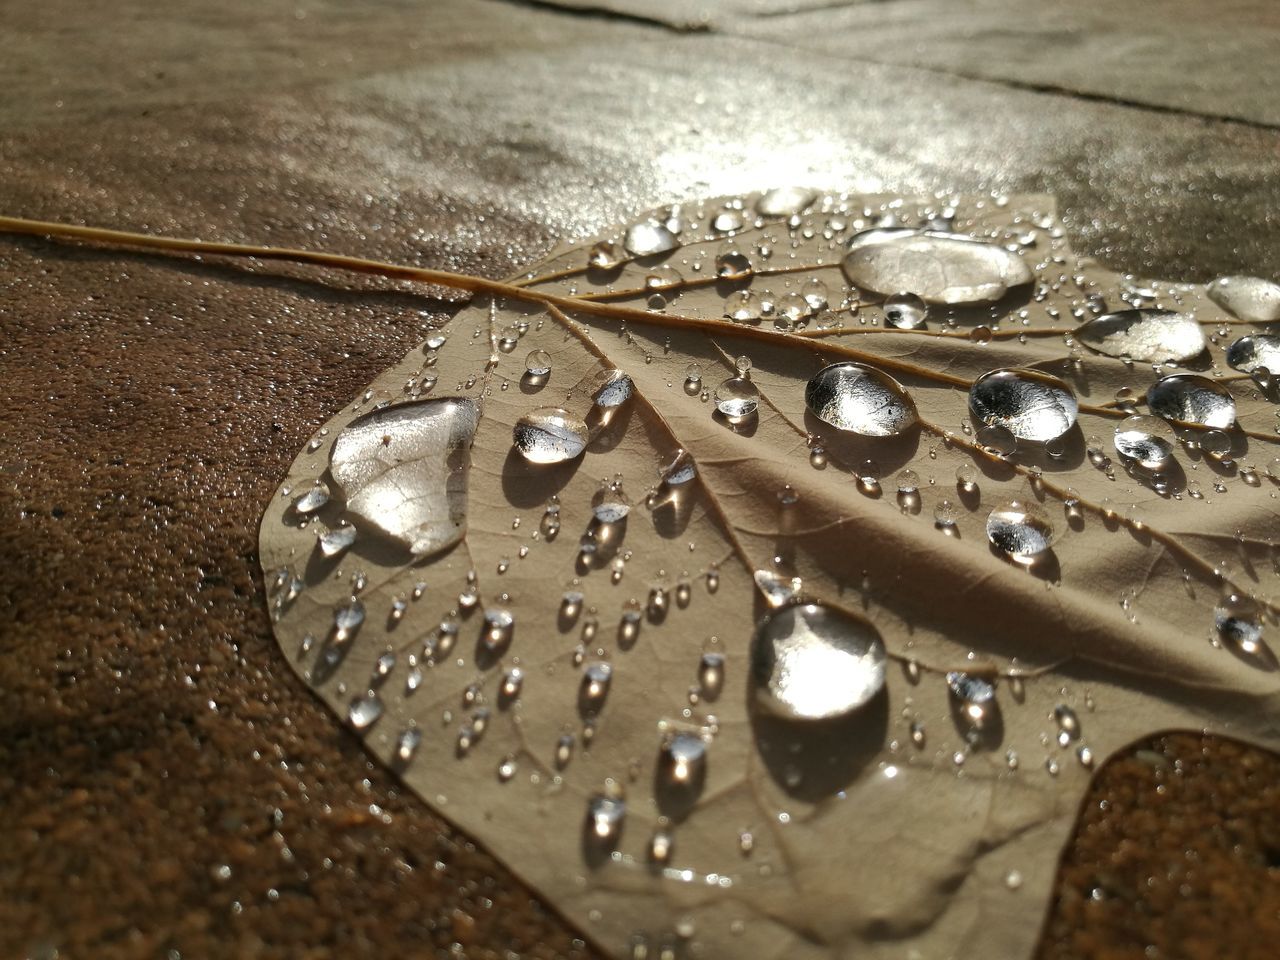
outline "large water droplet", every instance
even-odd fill
[[[1071,388],[1060,379],[1034,369],[1002,369],[989,372],[978,379],[970,390],[969,403],[971,414],[983,425],[1004,427],[1017,439],[1043,443],[1060,437],[1075,425],[1079,405]]]
[[[1033,273],[1021,257],[997,245],[964,236],[903,228],[877,228],[857,234],[850,241],[842,266],[847,278],[859,288],[887,295],[909,290],[928,303],[963,304],[993,302],[1000,299],[1012,288],[1032,282]]]
[[[874,437],[885,437],[900,434],[914,425],[918,418],[915,403],[898,382],[883,372],[856,362],[841,362],[825,367],[809,380],[805,389],[805,403],[814,415],[824,422],[841,430]]]
[[[1207,285],[1206,290],[1209,298],[1237,318],[1252,322],[1267,322],[1280,320],[1280,285],[1261,278],[1249,276],[1224,276],[1216,279]]]
[[[633,395],[634,387],[632,379],[621,370],[610,368],[600,372],[596,379],[598,386],[593,396],[593,403],[600,411],[612,411],[625,405]]]
[[[884,686],[887,654],[882,640],[872,624],[817,602],[787,606],[769,613],[757,627],[751,649],[752,673],[757,686],[757,702],[764,708],[784,718],[799,720],[819,720],[845,715],[872,700]]]
[[[1047,514],[1036,504],[1021,500],[1008,500],[996,505],[991,512],[986,523],[986,533],[992,545],[1016,562],[1030,562],[1050,548],[1055,540],[1055,530]]]
[[[1280,336],[1272,334],[1255,334],[1237,339],[1227,349],[1226,358],[1229,365],[1238,371],[1251,374],[1263,367],[1272,374],[1280,373]]]
[[[1148,415],[1136,415],[1127,418],[1118,425],[1115,432],[1115,448],[1123,456],[1137,463],[1147,470],[1159,470],[1169,461],[1177,442],[1173,429],[1164,420]]]
[[[800,187],[782,187],[772,189],[764,193],[756,203],[756,211],[765,217],[786,217],[801,213],[816,199],[817,193],[811,189]]]
[[[377,411],[355,420],[338,436],[331,451],[330,472],[345,497],[348,512],[409,548],[417,557],[434,553],[456,544],[465,536],[469,449],[480,418],[479,406],[469,399],[447,398],[402,404]]]
[[[549,464],[560,463],[580,456],[585,449],[588,439],[588,427],[583,421],[562,408],[544,407],[532,411],[520,417],[513,430],[513,444],[525,459],[534,464]]]
[[[1222,385],[1202,376],[1180,374],[1162,378],[1151,385],[1147,393],[1147,404],[1152,414],[1165,419],[1200,424],[1224,430],[1235,424],[1235,403],[1229,391]]]
[[[1198,356],[1207,346],[1201,326],[1191,314],[1155,309],[1133,309],[1102,315],[1086,322],[1075,331],[1076,338],[1090,348],[1105,355],[1147,362],[1186,361]]]
[[[677,238],[666,226],[653,220],[648,220],[629,226],[624,237],[624,246],[633,256],[642,257],[664,253],[676,249],[679,245]]]

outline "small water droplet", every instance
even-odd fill
[[[583,672],[580,695],[580,702],[584,712],[591,714],[599,713],[607,696],[611,683],[613,669],[611,664],[600,660],[587,665]]]
[[[627,251],[638,257],[652,256],[676,249],[679,245],[677,238],[667,226],[654,220],[648,220],[631,225],[625,233],[623,243]]]
[[[900,292],[891,295],[885,299],[883,306],[885,321],[889,327],[909,330],[925,328],[928,312],[928,307],[924,300],[915,294],[907,292]]]
[[[357,730],[365,730],[374,724],[382,715],[384,711],[384,705],[376,692],[371,690],[352,700],[348,712],[348,718],[352,726]]]
[[[759,391],[749,378],[739,376],[724,380],[715,390],[714,398],[717,410],[725,417],[732,421],[740,421],[755,414],[759,404]]]
[[[407,763],[413,759],[421,743],[422,737],[421,731],[415,727],[410,727],[401,731],[397,738],[396,745],[396,759],[401,763]]]
[[[585,449],[588,439],[588,428],[583,421],[561,408],[543,407],[525,414],[517,422],[513,430],[513,444],[527,461],[537,464],[552,464],[564,462],[580,456]]]
[[[698,674],[699,693],[708,700],[716,700],[722,692],[724,680],[725,658],[723,654],[710,652],[702,654],[699,665]]]
[[[625,818],[626,805],[623,799],[597,794],[588,801],[587,816],[589,834],[595,842],[607,844],[611,846],[619,839]]]
[[[995,708],[995,686],[991,681],[979,675],[958,671],[947,672],[946,681],[959,713],[967,725],[975,730],[983,729],[992,715]]]
[[[1262,650],[1263,623],[1261,605],[1247,595],[1230,592],[1222,597],[1214,611],[1214,625],[1220,640],[1247,654],[1256,655]]]
[[[317,480],[294,501],[293,508],[299,514],[307,514],[314,513],[327,504],[330,498],[330,489],[323,481]]]
[[[552,367],[552,358],[546,350],[536,349],[529,353],[526,359],[526,373],[529,377],[538,378],[544,378],[550,375]]]
[[[342,523],[317,537],[318,546],[323,556],[329,558],[337,556],[353,545],[357,537],[357,530],[352,524]]]

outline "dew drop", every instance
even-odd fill
[[[1075,425],[1079,405],[1071,388],[1058,378],[1033,369],[999,369],[987,373],[974,382],[969,394],[969,409],[976,421],[987,426],[998,426],[1007,429],[1016,439],[1043,443],[1061,437]]]
[[[670,862],[674,848],[674,838],[669,832],[659,829],[651,837],[649,845],[649,860],[657,866],[664,866]]]
[[[1147,393],[1147,404],[1151,413],[1164,419],[1199,424],[1225,430],[1235,424],[1235,403],[1229,391],[1222,385],[1202,376],[1186,374],[1179,374],[1162,378],[1151,385]]]
[[[782,187],[772,189],[764,193],[756,202],[756,211],[764,217],[786,217],[801,213],[816,199],[817,193],[811,189],[799,187]]]
[[[544,349],[535,349],[529,353],[526,359],[526,375],[535,378],[545,378],[551,373],[552,361],[550,354]]]
[[[314,513],[327,504],[330,498],[330,489],[323,481],[317,480],[309,488],[294,501],[293,508],[299,514],[307,514]]]
[[[626,249],[634,256],[643,257],[664,253],[676,249],[679,245],[677,238],[667,226],[654,220],[648,220],[634,224],[626,230],[623,242]]]
[[[735,323],[753,324],[761,320],[763,309],[760,296],[754,291],[749,289],[735,291],[726,297],[723,307],[723,315]]]
[[[613,669],[611,664],[600,660],[587,665],[584,670],[581,685],[580,700],[584,713],[597,714],[602,707],[607,696],[611,683]]]
[[[348,713],[349,722],[357,730],[365,730],[374,724],[382,715],[384,711],[384,706],[378,694],[371,690],[352,700]]]
[[[752,674],[757,686],[757,703],[784,719],[817,720],[845,715],[872,700],[884,687],[887,654],[880,636],[870,623],[856,618],[840,610],[816,602],[783,607],[768,613],[756,628],[751,650]]]
[[[397,738],[395,751],[396,759],[401,763],[407,763],[413,759],[421,743],[422,737],[421,731],[415,727],[410,727],[401,731]]]
[[[714,398],[717,410],[725,417],[732,421],[743,420],[755,414],[759,404],[759,391],[748,377],[736,376],[725,380],[715,389]]]
[[[1055,530],[1045,511],[1032,502],[1021,500],[1007,500],[996,505],[988,517],[986,525],[987,536],[993,546],[1014,561],[1020,563],[1030,563],[1050,548],[1055,540]]]
[[[1116,450],[1124,457],[1149,470],[1157,470],[1166,465],[1172,456],[1177,440],[1172,428],[1163,420],[1149,415],[1136,415],[1127,418],[1116,427],[1114,443]]]
[[[666,737],[662,744],[659,762],[660,775],[672,786],[697,791],[705,780],[707,745],[700,736],[687,732],[677,732]]]
[[[722,691],[724,682],[725,658],[723,654],[709,652],[703,654],[700,660],[698,672],[698,681],[700,694],[708,700],[716,700]]]
[[[917,413],[915,404],[902,386],[889,376],[871,367],[852,362],[841,362],[825,367],[809,380],[805,389],[805,402],[810,411],[820,420],[838,429],[865,436],[882,437],[899,435],[917,423]]]
[[[622,264],[626,255],[616,243],[609,241],[600,241],[590,248],[588,256],[588,268],[601,271],[614,270]]]
[[[581,455],[585,449],[588,439],[588,429],[585,423],[562,408],[544,407],[525,414],[518,420],[513,430],[513,442],[515,447],[527,461],[537,464],[552,464],[565,462]]]
[[[355,527],[346,523],[342,523],[320,535],[317,540],[318,546],[322,555],[327,558],[332,558],[342,553],[354,544],[358,535]]]
[[[984,727],[994,711],[995,686],[991,681],[979,675],[958,671],[953,671],[946,674],[946,679],[951,695],[962,718],[973,729],[980,730]]]
[[[1221,641],[1247,654],[1256,655],[1262,650],[1263,623],[1261,606],[1253,599],[1244,594],[1228,593],[1222,597],[1214,611],[1214,623],[1217,634]]]
[[[587,810],[587,823],[589,834],[597,843],[603,843],[612,846],[619,839],[625,818],[626,804],[622,799],[598,794],[589,799]]]
[[[928,312],[928,307],[924,300],[915,294],[907,292],[900,292],[891,295],[884,300],[883,308],[886,324],[891,328],[912,330],[925,328]]]
[[[334,621],[334,638],[337,643],[341,644],[351,639],[359,629],[365,619],[365,608],[361,601],[353,599],[350,603],[338,608],[335,612]]]
[[[558,769],[564,769],[571,760],[575,745],[576,739],[572,733],[564,733],[558,738],[554,754],[555,764]]]

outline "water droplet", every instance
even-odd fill
[[[535,349],[529,353],[526,359],[526,375],[535,378],[545,378],[551,373],[552,361],[550,354],[544,349]]]
[[[829,291],[827,285],[818,278],[810,278],[801,285],[800,294],[803,298],[810,313],[816,312],[827,307],[829,302]]]
[[[1063,381],[1040,371],[1031,369],[1001,369],[986,373],[973,384],[969,394],[969,409],[976,421],[984,425],[1005,427],[1016,439],[1043,443],[1061,437],[1076,424],[1078,404],[1072,389]]]
[[[1015,869],[1010,869],[1005,875],[1004,881],[1007,889],[1012,890],[1017,890],[1023,885],[1023,876],[1021,872]]]
[[[600,660],[587,665],[584,670],[581,684],[580,701],[583,711],[589,714],[599,713],[607,696],[611,683],[613,669],[611,664]]]
[[[595,842],[613,845],[619,839],[626,813],[626,804],[622,799],[597,794],[589,800],[587,810],[588,832]]]
[[[348,712],[348,718],[352,726],[357,730],[365,730],[374,724],[382,715],[384,711],[384,705],[376,692],[371,690],[352,700]]]
[[[816,199],[818,193],[807,188],[797,187],[782,187],[772,189],[764,193],[756,203],[756,211],[764,217],[786,217],[801,213]]]
[[[702,369],[700,364],[692,363],[687,366],[685,373],[684,390],[687,395],[692,396],[696,396],[701,392],[702,386]]]
[[[700,660],[698,672],[698,681],[700,694],[708,700],[716,700],[722,691],[724,680],[725,658],[723,654],[707,652],[703,654]]]
[[[1060,743],[1065,746],[1067,742],[1078,739],[1081,731],[1078,716],[1072,708],[1065,704],[1060,704],[1055,707],[1054,716],[1060,731]]]
[[[643,257],[660,254],[676,249],[679,245],[677,238],[665,225],[652,220],[635,223],[627,229],[623,242],[626,249],[634,256]]]
[[[724,380],[715,390],[714,398],[717,410],[724,416],[733,421],[745,419],[756,413],[759,402],[759,391],[749,378],[738,376]]]
[[[1226,354],[1227,363],[1238,371],[1258,376],[1259,371],[1265,371],[1264,377],[1268,377],[1274,372],[1280,371],[1280,336],[1272,334],[1253,334],[1236,339],[1228,348]]]
[[[809,380],[805,389],[805,402],[810,411],[820,420],[838,429],[866,436],[885,437],[900,434],[917,423],[916,405],[902,386],[891,377],[871,367],[852,362],[841,362],[825,367]]]
[[[1238,319],[1253,322],[1267,322],[1280,320],[1280,285],[1261,278],[1249,276],[1223,276],[1207,284],[1206,289],[1209,298]]]
[[[970,330],[968,337],[971,342],[984,345],[989,343],[994,339],[994,334],[991,328],[986,325],[979,325]]]
[[[1214,623],[1219,639],[1249,655],[1255,655],[1260,652],[1262,645],[1263,626],[1261,606],[1252,598],[1242,594],[1228,593],[1221,599],[1214,612]]]
[[[978,473],[975,467],[971,464],[966,463],[957,467],[955,475],[957,488],[963,493],[973,493],[977,488]]]
[[[1195,423],[1227,430],[1235,423],[1235,404],[1231,394],[1225,387],[1205,377],[1187,374],[1167,376],[1152,384],[1147,393],[1147,403],[1151,413],[1164,419]]]
[[[365,609],[362,602],[353,599],[350,603],[338,608],[335,612],[334,621],[334,638],[337,643],[344,643],[352,638],[365,620]]]
[[[460,397],[412,402],[377,410],[352,422],[336,439],[330,455],[330,472],[345,496],[347,510],[371,526],[407,547],[414,556],[425,556],[455,545],[465,536],[469,457],[468,452],[481,416],[477,403]]]
[[[669,832],[660,829],[655,831],[650,840],[649,847],[649,858],[654,865],[663,866],[669,863],[674,849],[674,838]]]
[[[964,304],[996,302],[1012,288],[1030,283],[1035,277],[1022,257],[999,246],[966,236],[910,229],[881,227],[861,232],[851,239],[841,265],[847,278],[859,288],[886,295],[892,295],[904,290],[912,292],[928,303]]]
[[[355,543],[357,532],[355,527],[345,522],[320,535],[317,540],[320,551],[324,557],[329,558],[339,555]]]
[[[616,243],[609,241],[600,241],[590,248],[588,256],[588,268],[604,271],[616,269],[624,261],[625,256],[622,250]]]
[[[827,466],[828,460],[827,454],[825,448],[821,446],[814,446],[810,451],[809,460],[812,467],[816,469],[823,469]]]
[[[758,323],[762,316],[762,306],[761,299],[755,291],[747,289],[735,291],[726,297],[723,308],[723,315],[734,322],[741,323]]]
[[[752,273],[753,267],[750,258],[736,239],[731,239],[724,242],[717,251],[715,261],[716,275],[722,279],[731,280],[737,280],[747,278]],[[726,299],[726,316],[728,312],[729,301]],[[746,293],[749,291],[739,291],[739,293]]]
[[[756,570],[754,576],[755,583],[764,595],[770,606],[776,608],[783,606],[795,600],[802,590],[802,583],[800,577],[787,577],[775,571],[767,570]]]
[[[951,694],[964,721],[975,730],[980,730],[984,727],[994,710],[995,686],[991,681],[979,675],[958,671],[953,671],[946,674],[946,680]]]
[[[1008,500],[996,505],[989,515],[986,525],[987,536],[992,545],[1016,562],[1025,563],[1032,561],[1051,547],[1055,539],[1055,530],[1046,513],[1037,504],[1020,500]]]
[[[757,685],[757,701],[765,708],[782,717],[798,720],[819,720],[847,714],[873,699],[884,687],[887,654],[879,634],[871,624],[824,604],[810,603],[785,606],[766,615],[756,629],[751,651],[752,673]]]
[[[593,496],[592,505],[593,515],[596,521],[602,524],[617,524],[627,517],[631,507],[630,502],[623,490],[621,483],[616,481],[603,484]]]
[[[1172,429],[1164,420],[1148,415],[1136,415],[1127,418],[1118,425],[1115,432],[1115,448],[1123,456],[1135,462],[1147,470],[1157,470],[1166,465],[1171,457],[1176,445],[1176,437]]]
[[[575,736],[571,733],[564,733],[558,738],[554,756],[556,765],[558,769],[564,769],[568,764],[572,757],[575,745]]]
[[[666,737],[662,745],[659,763],[662,776],[672,785],[697,791],[705,780],[707,745],[700,736],[687,732],[677,732]]]
[[[513,430],[513,444],[528,462],[539,464],[551,464],[564,462],[580,456],[585,449],[588,439],[588,429],[585,423],[562,408],[544,407],[525,414],[518,420]]]
[[[1017,450],[1017,440],[1007,427],[998,424],[981,426],[976,432],[975,440],[988,452],[1002,458],[1011,457]]]
[[[415,727],[409,727],[399,733],[396,743],[396,759],[401,763],[407,763],[412,760],[421,743],[422,737],[421,731]]]
[[[669,264],[663,263],[648,268],[644,278],[644,285],[646,290],[652,292],[660,292],[674,289],[680,286],[684,281],[682,274],[674,267]],[[660,310],[664,308],[666,303],[666,298],[657,298],[656,303],[651,299],[650,308]]]
[[[679,450],[671,463],[661,471],[662,482],[670,487],[680,486],[689,482],[696,477],[696,464],[692,456],[683,450]]]
[[[1186,361],[1198,356],[1207,347],[1201,326],[1191,314],[1153,309],[1133,309],[1099,316],[1081,325],[1075,332],[1076,339],[1097,352],[1109,356],[1147,362]]]
[[[935,524],[941,528],[950,528],[955,526],[959,518],[960,510],[952,501],[943,498],[935,507],[934,514]]]
[[[626,404],[633,394],[634,386],[630,377],[619,369],[605,369],[595,378],[598,386],[593,396],[593,403],[596,409],[605,414],[616,410]]]
[[[483,637],[484,644],[491,651],[500,651],[506,648],[511,641],[514,625],[514,617],[510,610],[504,607],[491,607],[484,610],[485,631]]]
[[[1077,747],[1076,755],[1080,765],[1086,768],[1092,768],[1094,764],[1094,756],[1091,748],[1086,745],[1082,744]]]
[[[499,781],[503,783],[509,782],[515,775],[518,771],[518,765],[515,757],[511,755],[507,755],[500,762],[497,769],[497,776]]]
[[[884,300],[883,308],[886,325],[893,328],[912,330],[925,328],[929,308],[924,300],[915,294],[907,292],[900,292],[891,295]]]
[[[295,512],[306,515],[315,512],[328,503],[330,496],[330,489],[323,481],[317,480],[309,488],[294,501],[293,506]]]
[[[910,726],[910,739],[913,745],[918,749],[923,749],[926,744],[927,736],[924,724],[918,721],[914,721]]]

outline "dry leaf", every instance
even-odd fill
[[[788,191],[661,209],[591,244],[559,252],[518,280],[531,298],[477,299],[316,434],[264,516],[260,546],[282,647],[303,678],[419,795],[493,851],[614,956],[656,956],[664,945],[710,957],[1025,957],[1036,941],[1057,861],[1093,765],[1134,738],[1168,726],[1203,728],[1275,746],[1280,705],[1274,661],[1263,637],[1277,580],[1276,436],[1268,373],[1235,374],[1223,353],[1246,329],[1198,287],[1126,280],[1076,258],[1045,197],[937,201]],[[450,463],[412,424],[448,409],[478,409],[465,492],[466,538],[425,540],[445,494],[421,486]],[[841,265],[851,237],[874,227],[902,246]],[[1157,420],[1141,410],[1198,418],[1220,408],[1226,390],[1239,427]],[[1170,383],[1145,396],[1171,356],[1211,382]],[[379,463],[375,502],[349,466]],[[932,300],[857,292],[848,278]],[[465,476],[457,457],[448,468],[454,506]],[[394,492],[423,505],[406,525]]]

